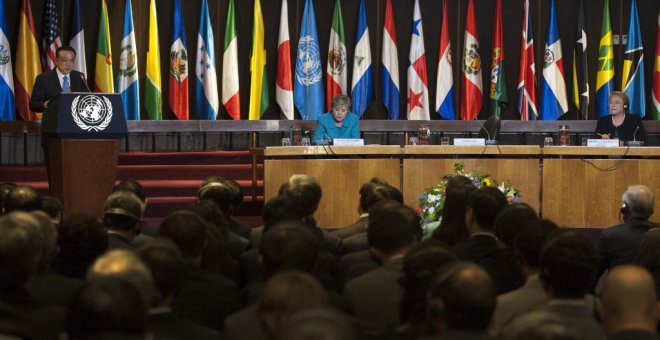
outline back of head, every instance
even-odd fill
[[[382,201],[370,211],[367,233],[368,242],[370,246],[386,254],[392,254],[412,244],[421,238],[420,217],[412,208],[394,201]]]
[[[292,314],[288,321],[283,324],[275,338],[277,340],[307,340],[311,339],[320,340],[357,340],[355,328],[350,324],[345,316],[331,309],[323,308],[316,308],[303,310]]]
[[[364,198],[366,210],[367,212],[374,208],[378,203],[387,200],[394,201],[403,204],[403,196],[400,190],[390,185],[373,185],[369,191],[366,194]]]
[[[215,204],[207,200],[195,202],[184,208],[184,210],[189,210],[201,217],[206,221],[208,228],[209,235],[214,239],[216,250],[222,253],[226,251],[229,236],[228,223],[226,216]]]
[[[495,220],[498,214],[507,206],[508,202],[505,195],[496,187],[485,186],[471,193],[468,199],[467,207],[472,210],[473,216],[481,229],[488,230],[493,230]]]
[[[442,218],[439,227],[433,232],[433,238],[446,243],[449,245],[454,245],[466,241],[469,237],[469,233],[466,226],[465,214],[467,209],[467,201],[471,193],[477,189],[469,178],[462,176],[453,176],[447,182],[445,193],[445,201],[443,205]]]
[[[66,218],[60,226],[58,232],[58,245],[60,249],[59,259],[59,263],[62,267],[61,270],[70,266],[76,267],[76,264],[86,265],[92,262],[107,250],[108,246],[108,235],[104,227],[100,221],[93,217],[81,214],[76,214]],[[81,270],[86,270],[86,268],[81,268]]]
[[[109,195],[104,205],[103,222],[106,227],[111,230],[130,230],[135,229],[139,222],[141,221],[144,207],[142,201],[134,193],[127,191],[116,191]]]
[[[71,302],[66,322],[66,331],[71,339],[87,339],[97,333],[120,333],[141,334],[145,333],[145,311],[142,306],[140,296],[136,288],[126,281],[111,277],[98,278],[86,283],[80,291],[76,294]]]
[[[64,213],[62,204],[60,200],[53,196],[41,196],[41,210],[48,214],[53,222],[59,225],[64,218]]]
[[[43,236],[39,228],[39,223],[35,218],[24,212],[17,211],[0,217],[0,281],[4,283],[11,282],[18,285],[24,285],[38,268],[38,264],[41,259],[44,246],[44,241]]]
[[[225,184],[221,182],[211,182],[199,188],[197,192],[198,200],[208,200],[212,202],[226,214],[230,213],[232,209],[232,202],[233,196],[231,188]]]
[[[167,239],[163,238],[158,238],[145,244],[139,248],[137,254],[150,271],[157,291],[156,294],[155,305],[159,304],[167,297],[171,295],[175,295],[184,285],[185,264],[180,252],[174,243]]]
[[[486,331],[492,319],[496,301],[496,288],[494,283],[487,272],[478,265],[467,262],[455,262],[441,269],[430,292],[432,301],[430,303],[437,314],[438,321],[450,329]]]
[[[558,230],[558,226],[550,220],[544,219],[531,221],[523,225],[514,239],[513,248],[517,256],[521,262],[533,268],[537,268],[539,264],[541,251],[551,234]]]
[[[39,195],[35,189],[29,186],[19,185],[12,189],[6,196],[4,204],[4,213],[8,213],[14,211],[23,211],[28,212],[41,209],[41,200]]]
[[[112,192],[125,191],[131,192],[138,197],[143,204],[145,204],[147,196],[144,188],[138,181],[134,180],[122,180],[121,182],[114,186]]]
[[[601,303],[603,311],[603,318],[605,323],[613,322],[620,323],[638,322],[644,320],[649,320],[654,330],[657,297],[654,280],[650,273],[644,269],[640,267],[632,265],[624,265],[613,268],[606,278],[601,291]]]
[[[627,188],[622,197],[622,210],[627,209],[632,217],[647,219],[654,213],[654,195],[650,188],[644,185],[632,185]]]
[[[2,214],[4,210],[4,207],[7,195],[12,190],[17,186],[15,183],[0,183],[0,214]]]
[[[496,237],[509,247],[512,247],[516,236],[524,225],[530,222],[538,220],[538,216],[532,207],[524,203],[519,203],[510,205],[504,208],[497,217],[495,221],[494,230]]]
[[[554,233],[548,240],[541,253],[539,268],[539,277],[548,291],[555,298],[563,298],[576,299],[583,298],[586,293],[590,291],[597,279],[597,272],[598,254],[593,241],[580,231],[561,229]]]
[[[307,220],[306,215],[301,210],[301,208],[296,199],[290,196],[283,195],[279,195],[272,198],[265,203],[263,208],[262,219],[264,223],[264,232],[273,226],[279,223],[290,220],[303,221]]]
[[[294,198],[300,206],[302,214],[306,217],[311,217],[316,210],[320,202],[322,195],[322,189],[318,181],[313,176],[297,174],[290,177],[289,180],[281,185],[279,191],[279,195],[289,196]]]
[[[207,236],[208,230],[207,223],[198,215],[190,211],[182,210],[178,210],[168,214],[162,222],[158,232],[158,235],[166,238],[174,242],[177,246],[185,259],[193,259],[201,256],[207,241]]]
[[[284,270],[289,270],[312,271],[316,262],[320,246],[320,242],[304,223],[296,221],[288,221],[276,225],[263,234],[259,247],[265,274],[269,276]]]
[[[55,259],[59,251],[57,244],[57,230],[50,217],[44,211],[34,211],[29,213],[38,223],[39,229],[42,235],[44,248],[43,246],[41,265],[43,269],[48,268]]]

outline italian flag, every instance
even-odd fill
[[[341,9],[340,0],[336,0],[335,4],[330,37],[328,57],[327,67],[326,88],[327,88],[326,99],[327,110],[330,111],[332,102],[332,98],[336,95],[346,93],[347,83],[346,60],[346,49],[344,31]]]
[[[230,0],[228,6],[228,12],[227,16],[224,43],[222,81],[222,102],[230,117],[235,120],[240,120],[240,98],[237,53],[237,38],[235,20],[234,0]]]

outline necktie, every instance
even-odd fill
[[[70,88],[69,79],[68,75],[65,75],[63,78],[63,85],[62,83],[63,92],[69,92]]]

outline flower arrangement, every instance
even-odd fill
[[[444,205],[447,182],[451,177],[458,175],[468,177],[477,188],[481,188],[485,186],[491,186],[496,187],[505,194],[509,203],[521,203],[520,190],[512,186],[511,181],[507,179],[506,181],[500,182],[489,177],[489,174],[483,173],[481,168],[477,168],[472,171],[465,171],[464,163],[458,162],[454,164],[454,174],[445,174],[441,182],[428,189],[418,197],[419,206],[416,211],[420,215],[423,224],[439,221],[442,215],[442,210]]]

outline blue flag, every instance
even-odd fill
[[[138,64],[135,35],[133,21],[131,1],[126,1],[125,8],[123,31],[123,36],[121,44],[121,48],[119,72],[117,79],[117,92],[121,93],[124,113],[127,120],[140,120],[139,101]]]
[[[354,62],[352,80],[353,84],[352,89],[352,111],[361,118],[374,97],[374,84],[372,66],[372,62],[368,28],[364,0],[360,0],[357,28],[356,44],[354,55]]]
[[[296,62],[294,92],[294,102],[303,119],[310,120],[316,120],[324,111],[324,101],[323,97],[324,93],[323,85],[321,81],[323,73],[320,56],[320,52],[313,5],[311,0],[306,0],[303,16],[301,30],[296,58]]]
[[[543,77],[541,94],[542,103],[540,112],[542,120],[555,120],[568,111],[568,103],[564,72],[561,43],[557,21],[555,6],[555,1],[552,0],[549,17],[547,41],[545,46],[545,50],[543,64]]]
[[[13,121],[16,117],[16,113],[14,95],[13,77],[10,46],[7,36],[7,26],[5,16],[5,5],[4,0],[0,0],[0,121]]]
[[[203,0],[202,4],[198,38],[197,55],[195,85],[195,104],[198,118],[201,119],[213,120],[217,119],[219,105],[217,81],[217,75],[215,65],[215,57],[214,38],[208,9],[207,0]]]
[[[622,82],[623,91],[629,98],[630,102],[628,111],[634,114],[638,114],[644,118],[646,111],[645,97],[644,58],[644,54],[637,10],[636,0],[632,0],[628,33],[628,39],[624,56]]]
[[[391,4],[391,0],[387,0],[385,14],[385,23],[383,33],[382,64],[381,73],[382,95],[383,101],[388,110],[390,120],[399,120],[400,105],[399,100],[400,96],[399,83],[399,78],[398,59],[395,28],[394,21],[394,17]]]

